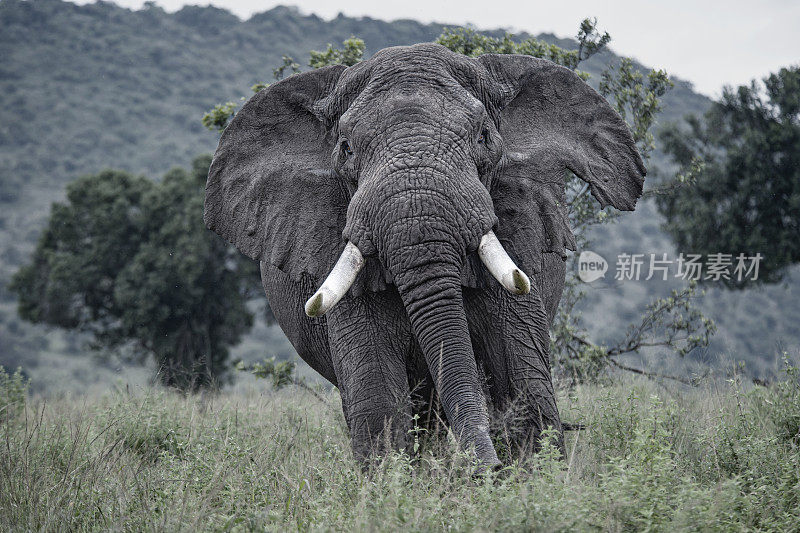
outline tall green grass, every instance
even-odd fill
[[[786,381],[768,387],[744,387],[736,379],[695,389],[673,388],[642,380],[621,380],[613,384],[584,386],[560,394],[562,417],[588,425],[586,430],[567,433],[567,456],[561,459],[553,446],[483,478],[472,478],[473,464],[446,438],[424,439],[417,457],[396,453],[366,474],[354,463],[336,392],[326,394],[324,403],[303,390],[258,390],[186,397],[154,388],[133,393],[121,390],[96,398],[75,397],[54,403],[33,399],[20,409],[4,409],[0,426],[0,530],[204,530],[227,531],[276,530],[361,530],[716,531],[747,530],[798,531],[800,523],[800,389],[792,369]]]

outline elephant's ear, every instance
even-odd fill
[[[611,205],[620,210],[632,210],[641,194],[646,171],[628,126],[607,101],[570,70],[548,61],[527,56],[486,54],[477,59],[487,70],[498,92],[499,130],[504,142],[506,156],[495,178],[492,193],[499,222],[497,235],[521,255],[545,252],[558,252],[565,256],[565,249],[575,249],[575,242],[568,223],[564,191],[566,170],[572,171],[588,184],[593,195],[603,207]],[[521,252],[535,245],[540,250],[528,250],[528,254]]]
[[[348,200],[346,187],[332,170],[331,154],[336,140],[325,121],[314,113],[314,104],[331,92],[345,67],[338,65],[291,76],[257,93],[240,110],[223,133],[211,165],[206,188],[204,223],[251,258],[273,264],[295,279],[299,279],[304,273],[320,278],[325,276],[344,246],[341,235],[344,224]]]

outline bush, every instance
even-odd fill
[[[29,381],[20,368],[10,375],[5,371],[4,367],[0,366],[0,420],[6,420],[15,418],[23,412],[25,408],[27,394],[29,386]]]

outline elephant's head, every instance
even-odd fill
[[[531,288],[527,274],[538,275],[543,253],[575,249],[565,210],[564,180],[567,169],[584,179],[600,203],[631,211],[641,193],[645,170],[627,126],[607,102],[571,71],[547,61],[519,55],[486,55],[473,60],[434,44],[388,48],[354,67],[333,66],[291,76],[252,96],[223,133],[208,176],[205,222],[251,258],[271,263],[296,279],[307,274],[325,283],[306,305],[308,315],[320,316],[348,291],[381,290],[391,283],[398,289],[415,333],[438,385],[440,396],[453,429],[487,461],[497,461],[488,436],[486,415],[462,302],[462,286],[482,287],[494,282],[488,272],[512,293],[525,293]]]

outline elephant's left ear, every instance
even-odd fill
[[[567,222],[564,190],[566,170],[572,171],[588,184],[593,195],[603,207],[611,205],[620,210],[633,210],[641,194],[646,171],[628,126],[608,102],[573,72],[552,62],[523,55],[506,55],[486,54],[476,60],[486,68],[496,94],[494,104],[499,110],[499,130],[504,142],[506,155],[492,190],[502,233],[522,227],[538,226],[543,234],[535,236],[544,251],[563,253],[565,248],[574,249],[575,243]]]
[[[254,259],[273,264],[296,280],[307,274],[318,280],[325,276],[345,246],[341,233],[344,225],[348,201],[347,189],[332,169],[331,156],[336,140],[325,119],[318,116],[315,105],[334,89],[345,67],[337,65],[291,76],[257,93],[243,106],[223,133],[210,168],[206,189],[205,220],[207,226],[235,245],[242,253]]]

